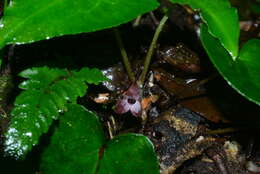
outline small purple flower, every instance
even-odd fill
[[[123,114],[129,111],[135,116],[140,116],[142,112],[141,101],[141,90],[138,86],[139,85],[135,84],[136,83],[132,84],[128,90],[123,93],[121,97],[117,102],[115,110],[115,112],[119,114]]]

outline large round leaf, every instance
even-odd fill
[[[105,142],[105,136],[103,132],[102,127],[97,117],[92,113],[88,111],[81,106],[74,104],[76,105],[69,105],[68,110],[69,110],[62,118],[61,116],[59,126],[56,130],[51,138],[50,144],[47,148],[42,155],[41,169],[43,169],[44,174],[91,174],[95,173],[98,164],[99,158],[99,150]]]
[[[149,139],[143,136],[134,134],[128,134],[122,135],[117,137],[109,142],[104,152],[103,158],[101,161],[100,168],[98,174],[119,174],[123,173],[126,174],[145,173],[154,174],[158,174],[159,169],[157,163],[157,158],[154,152],[152,144]]]
[[[238,56],[239,44],[239,31],[240,31],[239,27],[237,10],[236,9],[231,7],[229,0],[170,0],[171,2],[176,3],[185,4],[189,5],[193,8],[200,11],[201,16],[205,23],[207,23],[209,30],[209,32],[220,40],[222,45],[226,48],[234,60]]]
[[[260,51],[260,40],[254,39],[247,42],[243,47],[237,60],[233,62],[228,53],[222,46],[219,41],[209,34],[207,28],[204,24],[201,29],[201,40],[211,60],[224,78],[226,79],[228,83],[242,95],[246,97],[250,100],[258,104],[260,104],[260,63],[259,59]]]
[[[56,129],[51,139],[50,145],[46,148],[42,156],[41,170],[42,170],[44,174],[120,174],[122,173],[127,174],[140,173],[159,174],[159,167],[156,155],[154,151],[152,143],[145,136],[137,134],[127,134],[116,137],[107,143],[101,126],[96,116],[82,107],[74,104],[69,106],[69,110],[60,120],[59,126]]]
[[[127,22],[141,14],[152,10],[158,7],[158,4],[156,0],[39,0],[11,0],[10,4],[4,12],[4,16],[0,22],[0,49],[6,44],[14,43],[19,44],[31,42],[39,40],[48,39],[55,36],[59,36],[67,34],[73,34],[85,32],[89,32],[112,27]]]

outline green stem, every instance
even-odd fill
[[[3,15],[5,11],[8,4],[8,0],[4,0],[4,4],[3,13]]]
[[[147,74],[151,59],[152,56],[155,48],[156,46],[157,41],[160,33],[161,32],[164,25],[168,18],[169,17],[165,15],[160,22],[156,30],[152,41],[147,54],[145,60],[144,64],[144,68],[141,75],[139,80],[138,83],[141,87],[142,86],[145,80],[146,74]]]
[[[133,24],[133,27],[137,27],[140,23],[140,21],[142,17],[140,14],[136,19]]]
[[[130,63],[125,49],[121,38],[118,30],[116,29],[114,29],[115,34],[118,45],[119,46],[123,61],[125,67],[129,77],[132,82],[135,82],[135,77],[131,68],[131,64]]]

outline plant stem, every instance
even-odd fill
[[[153,12],[152,11],[150,12],[149,13],[155,25],[158,25],[159,23],[159,22],[156,18]]]
[[[155,48],[156,46],[157,41],[160,33],[161,32],[164,25],[168,18],[169,17],[165,15],[160,22],[156,30],[152,41],[147,54],[145,60],[144,64],[144,68],[140,77],[139,82],[138,80],[138,85],[142,86],[145,80],[146,75],[148,71],[149,66],[151,59],[152,56]]]
[[[4,4],[3,13],[3,15],[5,11],[8,4],[8,0],[4,0]]]
[[[118,30],[116,29],[114,29],[114,31],[118,45],[119,46],[123,61],[125,67],[129,77],[132,82],[135,82],[135,77],[131,68],[131,64],[130,63],[125,49],[121,38]]]
[[[133,27],[137,27],[139,24],[142,17],[140,14],[136,19],[133,24]]]

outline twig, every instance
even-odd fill
[[[110,139],[113,139],[113,131],[111,125],[109,121],[107,121],[108,130]]]
[[[158,25],[159,23],[155,16],[153,12],[149,12],[150,15],[155,25]]]
[[[240,129],[231,127],[229,128],[220,129],[210,130],[206,132],[207,135],[222,134],[231,133],[236,132],[242,130]]]

